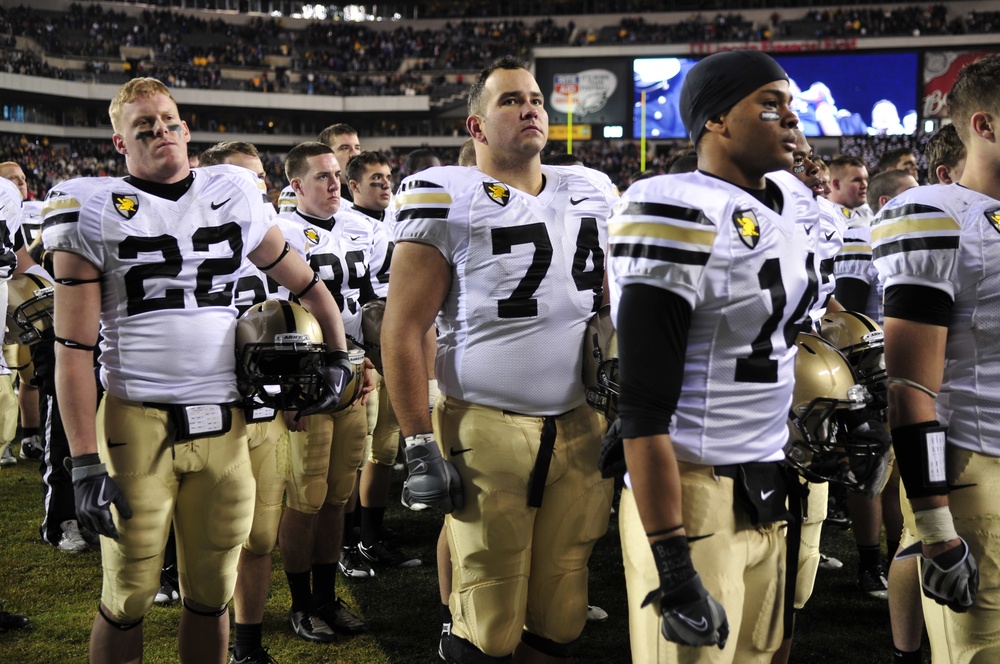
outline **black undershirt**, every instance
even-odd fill
[[[145,193],[176,202],[187,192],[194,180],[194,171],[190,171],[187,177],[178,182],[167,184],[142,179],[129,175],[124,178],[126,182]]]
[[[692,312],[688,302],[675,293],[656,287],[643,284],[629,284],[623,289],[618,308],[617,329],[621,394],[619,398],[619,412],[622,417],[622,433],[624,438],[631,438],[669,433],[669,425],[680,395]]]
[[[884,316],[943,327],[947,327],[950,322],[954,301],[944,291],[931,287],[909,284],[888,287],[884,293]]]
[[[384,211],[379,211],[363,207],[355,204],[353,209],[371,218],[379,221],[383,221],[385,215]]]

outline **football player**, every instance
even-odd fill
[[[351,369],[347,356],[343,325],[333,297],[301,258],[289,251],[260,183],[248,170],[223,164],[191,171],[186,151],[191,136],[167,87],[154,78],[136,78],[121,87],[110,104],[114,146],[125,158],[129,174],[126,178],[83,178],[64,182],[50,192],[44,210],[46,247],[54,252],[56,365],[57,393],[70,443],[77,514],[82,524],[102,535],[103,592],[90,640],[91,661],[130,662],[143,658],[142,621],[159,587],[163,552],[171,520],[176,529],[183,609],[178,634],[180,662],[220,662],[226,657],[229,630],[228,603],[232,596],[239,552],[250,531],[254,502],[254,485],[235,374],[233,287],[246,257],[295,294],[319,322],[331,349],[321,373],[329,391],[317,411],[336,404]],[[101,331],[101,381],[106,391],[99,408],[91,359]]]
[[[17,394],[22,436],[19,455],[21,459],[41,459],[44,451],[44,443],[42,439],[40,425],[41,394],[37,385],[24,372],[18,371],[21,375]],[[24,247],[30,247],[41,232],[41,202],[28,199],[27,181],[23,170],[20,165],[14,162],[2,162],[0,166],[0,177],[13,182],[17,187],[21,197],[21,234]],[[18,262],[23,262],[25,256],[21,255]],[[29,265],[37,265],[32,259]]]
[[[369,625],[352,614],[344,602],[336,596],[335,583],[342,551],[345,507],[351,497],[363,458],[367,420],[364,402],[333,413],[318,414],[290,424],[292,450],[302,450],[301,458],[292,460],[296,498],[282,516],[279,543],[292,598],[291,619],[295,634],[306,640],[326,643],[336,641],[336,632],[354,634],[367,631]],[[294,251],[306,260],[333,294],[342,313],[347,334],[356,341],[362,339],[359,294],[364,287],[370,289],[370,223],[350,213],[340,213],[340,166],[331,147],[320,142],[306,142],[293,147],[285,158],[285,173],[297,197],[296,211],[279,215],[278,224]],[[369,381],[365,386],[366,394],[374,387]]]
[[[230,663],[235,664],[270,664],[262,643],[262,628],[265,606],[270,586],[272,567],[272,552],[277,541],[288,470],[289,434],[284,418],[269,407],[247,407],[245,411],[250,459],[255,481],[255,497],[254,514],[249,536],[243,544],[238,563],[233,605],[234,615],[234,645]],[[229,164],[246,168],[263,183],[266,175],[256,147],[250,143],[230,141],[214,145],[200,155],[199,162],[201,166]],[[241,315],[252,305],[265,301],[268,290],[268,276],[250,261],[245,261],[234,291],[234,302]]]
[[[404,180],[398,193],[397,226],[382,344],[386,379],[403,434],[409,475],[405,487],[412,499],[443,509],[454,574],[450,596],[451,634],[441,642],[441,653],[447,662],[536,661],[571,659],[587,617],[587,562],[595,541],[607,530],[612,483],[601,479],[596,463],[603,428],[600,416],[585,403],[581,350],[587,322],[602,302],[606,221],[614,200],[614,188],[607,176],[587,168],[540,164],[549,128],[543,93],[523,63],[509,56],[498,59],[480,73],[469,94],[467,127],[474,140],[478,167],[434,167]],[[430,416],[423,338],[436,319],[438,327],[436,373],[441,392]]]
[[[399,426],[389,400],[387,389],[378,389],[383,377],[375,372],[377,398],[370,398],[368,404],[368,435],[366,439],[366,459],[359,478],[360,520],[360,542],[354,540],[353,529],[345,529],[345,548],[340,570],[347,576],[365,576],[376,567],[410,568],[420,566],[422,561],[397,549],[384,539],[382,525],[389,495],[392,470],[399,447]],[[393,219],[391,207],[391,164],[386,156],[377,152],[366,151],[351,159],[347,168],[347,178],[354,200],[353,211],[366,218],[372,229],[371,295],[362,295],[361,305],[375,297],[386,297],[388,292],[389,270],[393,246],[391,239]]]
[[[965,168],[958,183],[911,188],[885,204],[872,228],[874,263],[885,289],[885,351],[893,445],[905,494],[903,538],[900,555],[919,556],[925,620],[934,661],[964,662],[996,660],[1000,655],[1000,581],[994,572],[998,538],[996,515],[1000,510],[994,489],[1000,446],[996,435],[1000,406],[993,378],[999,371],[996,330],[1000,285],[994,258],[1000,251],[1000,175],[995,167],[1000,157],[997,140],[999,57],[995,53],[965,67],[958,75],[948,98],[952,120],[967,151]],[[981,578],[976,561],[985,561]]]
[[[361,152],[360,142],[356,129],[344,123],[337,123],[321,131],[318,137],[318,142],[328,145],[332,149],[341,169],[340,209],[343,211],[351,208],[353,197],[345,177],[349,160]],[[297,204],[297,194],[292,186],[288,185],[280,193],[278,201],[279,213],[294,212]]]
[[[23,243],[20,239],[21,211],[21,194],[18,187],[7,178],[0,178],[0,258],[0,312],[6,313],[7,305],[7,281],[14,274],[18,264],[17,249],[23,249]],[[15,465],[16,461],[10,446],[16,434],[18,423],[18,403],[13,387],[13,376],[2,353],[0,353],[0,466]]]
[[[711,55],[692,67],[680,93],[685,124],[698,155],[698,173],[651,177],[630,186],[610,223],[609,278],[618,334],[621,392],[619,407],[628,473],[621,501],[622,542],[629,602],[631,651],[634,662],[768,662],[781,643],[785,593],[787,496],[798,483],[783,466],[787,416],[794,382],[795,339],[816,298],[816,226],[796,220],[801,196],[812,196],[802,187],[791,188],[764,174],[791,168],[797,144],[788,77],[774,60],[758,51],[736,51]]]

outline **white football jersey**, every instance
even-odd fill
[[[835,206],[822,196],[815,199],[818,207],[820,222],[820,234],[817,240],[817,261],[819,265],[820,277],[817,304],[811,313],[814,324],[825,313],[830,297],[834,294],[836,283],[836,259],[844,244],[847,227],[847,221],[842,215],[838,215]]]
[[[282,290],[286,293],[282,299],[287,299],[287,290],[282,288],[275,280],[269,277],[254,264],[247,259],[243,265],[238,277],[234,291],[234,304],[239,315],[245,313],[247,309],[268,299],[275,299]]]
[[[816,246],[817,226],[797,222],[797,194],[779,182],[784,201],[780,215],[737,186],[698,172],[654,177],[634,183],[624,194],[609,225],[610,244],[609,279],[614,319],[623,287],[629,284],[644,284],[669,291],[685,299],[692,309],[681,394],[669,430],[678,459],[701,464],[715,465],[783,460],[794,378],[795,338],[817,296]]]
[[[532,416],[558,415],[583,404],[582,345],[586,324],[602,301],[607,219],[616,194],[608,176],[581,166],[543,166],[544,187],[536,197],[514,189],[473,168],[447,166],[427,169],[405,179],[397,195],[395,243],[417,241],[437,248],[452,268],[452,284],[438,319],[438,348],[436,371],[441,392],[451,397]]]
[[[955,301],[948,330],[943,384],[936,402],[939,419],[949,425],[948,441],[960,447],[992,456],[1000,456],[1000,388],[1000,274],[996,268],[1000,261],[1000,201],[956,184],[924,186],[907,190],[890,201],[880,212],[871,230],[875,266],[886,288],[903,284],[913,284],[941,290]]]
[[[848,208],[829,203],[834,211],[834,219],[841,224],[846,222],[843,243],[834,260],[834,278],[853,278],[869,285],[868,300],[862,313],[881,324],[883,319],[882,302],[883,288],[872,261],[872,249],[870,237],[870,217],[863,213],[867,207],[852,211]]]
[[[307,217],[297,212],[278,215],[277,222],[291,248],[300,254],[320,277],[334,298],[341,312],[346,334],[358,341],[362,341],[360,308],[357,298],[357,289],[350,285],[351,277],[359,264],[365,265],[364,249],[352,248],[349,238],[345,237],[351,231],[360,232],[355,222],[348,229],[347,215],[339,213],[327,220],[319,220],[312,217]],[[287,290],[281,289],[275,296],[284,299],[288,298]]]
[[[227,403],[239,400],[235,377],[235,309],[232,298],[236,279],[246,256],[258,246],[273,223],[273,209],[259,180],[247,169],[226,165],[193,169],[194,178],[188,191],[175,202],[149,194],[120,178],[82,178],[64,182],[51,191],[45,202],[43,239],[47,250],[75,252],[102,271],[102,303],[101,380],[108,392],[125,400],[183,404]]]
[[[344,223],[342,237],[348,259],[348,269],[347,292],[359,305],[376,298],[373,290],[370,265],[373,257],[376,232],[375,225],[379,222],[351,208],[338,210],[337,219]]]
[[[372,255],[370,265],[371,283],[375,296],[383,298],[387,296],[392,252],[395,246],[393,240],[394,218],[394,208],[387,208],[381,220],[373,220],[373,236]]]
[[[43,202],[38,200],[24,200],[21,205],[21,232],[25,247],[30,247],[36,239],[40,236],[42,228],[42,216]]]
[[[284,214],[294,212],[298,204],[297,195],[291,185],[288,185],[280,191],[278,199],[278,214]]]
[[[823,210],[813,192],[799,178],[789,171],[776,171],[768,175],[772,180],[780,182],[794,194],[796,209],[796,218],[798,222],[805,225],[808,235],[816,244],[815,268],[817,272],[818,294],[809,313],[814,327],[825,312],[828,300],[834,291],[834,278],[832,272],[832,261],[842,239],[838,239],[836,231],[830,220],[825,218]]]

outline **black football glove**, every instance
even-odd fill
[[[101,463],[97,453],[82,455],[71,459],[72,467],[71,474],[74,491],[77,518],[80,526],[113,539],[118,539],[120,535],[115,525],[110,508],[112,504],[117,508],[121,519],[131,519],[132,512],[123,494],[108,474],[105,464]]]
[[[404,453],[409,474],[404,483],[403,491],[408,497],[408,503],[417,502],[436,507],[447,514],[464,507],[464,495],[461,479],[455,467],[442,457],[437,443],[431,434],[422,434],[405,439]]]
[[[661,582],[660,588],[651,591],[646,597],[641,606],[657,603],[661,618],[661,632],[666,640],[688,646],[704,646],[717,645],[720,650],[724,648],[729,634],[729,627],[725,611],[721,604],[708,593],[693,567],[686,537],[681,535],[654,542],[651,546]]]
[[[308,416],[319,413],[332,412],[336,407],[344,391],[351,380],[355,371],[354,365],[350,362],[347,351],[341,350],[327,352],[324,366],[317,368],[318,373],[326,385],[326,395],[315,404],[300,411],[299,416]]]
[[[922,553],[922,542],[917,542],[898,553],[896,559],[917,556],[921,557],[921,582],[923,594],[938,603],[958,613],[964,613],[973,605],[978,591],[979,579],[978,566],[966,542],[962,539],[961,544],[944,552],[933,558],[925,558]]]

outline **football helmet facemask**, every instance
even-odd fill
[[[6,330],[3,343],[30,346],[42,340],[42,335],[53,328],[53,284],[47,279],[36,274],[22,273],[11,278],[8,282],[8,300]]]
[[[385,298],[379,298],[368,302],[362,306],[361,311],[362,332],[366,354],[378,372],[382,373],[381,343],[380,341],[382,324],[385,308]]]
[[[839,434],[838,415],[844,412],[864,409],[871,398],[864,386],[857,383],[851,366],[843,355],[832,345],[820,337],[800,332],[796,338],[795,381],[792,405],[788,420],[789,440],[785,448],[786,459],[811,483],[835,482],[859,489],[867,487],[877,464],[884,456],[886,450],[883,445],[868,439]]]
[[[854,369],[860,383],[868,390],[872,397],[872,401],[868,408],[875,411],[884,411],[887,407],[887,377],[884,358],[884,337],[882,327],[868,316],[856,312],[841,311],[827,313],[820,319],[820,335],[840,351],[847,359]]]
[[[611,320],[609,305],[604,305],[589,321],[586,328],[583,346],[583,380],[585,387],[586,400],[589,405],[605,415],[609,422],[614,422],[617,418],[617,408],[620,391],[618,376],[618,354],[616,332]]]
[[[281,410],[301,410],[318,402],[324,394],[325,385],[316,370],[324,364],[326,349],[321,329],[315,318],[299,304],[281,300],[269,300],[251,307],[238,319],[236,334],[237,374],[240,393],[256,406],[262,405]]]

